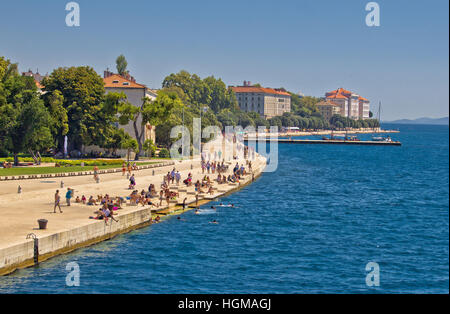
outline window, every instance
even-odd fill
[[[129,82],[123,82],[123,85],[126,86],[130,85]]]
[[[113,80],[112,84],[113,83],[115,83],[116,84],[120,82],[117,80]]]

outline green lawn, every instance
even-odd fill
[[[18,176],[23,175],[46,174],[59,173],[76,172],[89,171],[93,171],[94,166],[87,166],[83,167],[79,166],[63,167],[35,167],[27,166],[29,167],[7,168],[9,169],[0,168],[0,176]],[[121,165],[108,165],[104,166],[98,166],[99,170],[110,169],[121,168]],[[138,166],[152,164],[157,162],[143,162],[137,164]]]

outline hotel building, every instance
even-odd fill
[[[277,116],[281,116],[285,112],[290,112],[291,108],[291,97],[289,93],[278,89],[267,88],[252,86],[250,82],[244,82],[244,86],[232,87],[231,88],[235,93],[240,109],[246,112],[255,112],[267,119]]]
[[[341,110],[341,116],[348,117],[354,119],[369,119],[370,104],[369,100],[357,94],[342,88],[338,89],[325,94],[325,99],[339,105]]]
[[[316,104],[317,107],[319,111],[324,118],[329,121],[333,116],[334,115],[339,114],[337,115],[342,115],[341,105],[338,104],[328,100],[324,100]]]

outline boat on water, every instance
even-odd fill
[[[381,136],[373,136],[372,139],[372,141],[385,142],[393,142],[393,141],[390,136],[385,137]]]
[[[375,134],[376,135],[372,136],[372,141],[377,142],[386,142],[390,143],[397,142],[399,141],[393,141],[390,136],[383,136]],[[378,120],[380,124],[381,122],[381,101],[379,102],[378,115]]]
[[[349,136],[345,135],[347,136],[334,136],[328,137],[324,136],[323,135],[322,140],[331,141],[360,141],[360,139],[358,137],[354,136]]]

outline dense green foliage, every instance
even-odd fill
[[[124,76],[127,74],[128,74],[127,68],[128,64],[124,55],[121,54],[121,55],[117,57],[116,62],[116,68],[119,75]]]
[[[170,153],[168,149],[164,148],[162,148],[159,153],[158,156],[161,158],[168,158],[170,157]]]
[[[129,155],[133,150],[138,158],[140,153],[155,154],[156,146],[150,141],[143,142],[146,123],[156,126],[156,141],[158,145],[167,148],[179,138],[170,138],[172,127],[184,124],[190,133],[192,142],[194,118],[201,118],[201,127],[217,126],[223,131],[226,126],[259,127],[297,127],[305,129],[374,128],[380,126],[376,119],[356,120],[335,116],[329,122],[322,117],[316,105],[321,99],[309,96],[304,97],[291,93],[291,112],[266,120],[255,112],[244,112],[239,108],[235,94],[221,79],[210,76],[203,79],[196,75],[184,71],[166,76],[155,100],[143,98],[141,106],[131,104],[123,93],[105,93],[103,79],[89,66],[62,68],[55,69],[50,75],[42,80],[43,94],[39,93],[33,78],[19,75],[16,65],[0,56],[0,155],[4,156],[13,155],[17,165],[19,153],[28,153],[35,162],[40,153],[51,150],[59,152],[63,151],[65,137],[68,137],[68,152],[81,151],[83,146],[95,145],[107,149],[109,155],[115,155],[118,150],[126,149]],[[122,55],[116,59],[117,71],[123,75],[128,74],[126,58]],[[117,126],[131,124],[134,131],[133,137]]]
[[[15,158],[14,163],[18,164],[18,153],[26,151],[31,151],[44,149],[52,145],[51,127],[55,122],[50,115],[39,96],[35,82],[31,77],[20,76],[17,70],[17,66],[0,56],[0,150],[6,150],[11,151]]]
[[[68,135],[69,151],[76,150],[81,151],[82,145],[97,145],[103,147],[106,143],[107,138],[113,133],[114,112],[107,106],[103,80],[90,66],[81,67],[59,68],[53,71],[49,77],[43,79],[42,83],[45,87],[43,91],[47,92],[43,97],[46,106],[53,117],[62,116],[62,121],[67,121],[67,123],[61,123],[53,128],[56,144],[59,150],[62,150],[64,142],[64,136]]]

